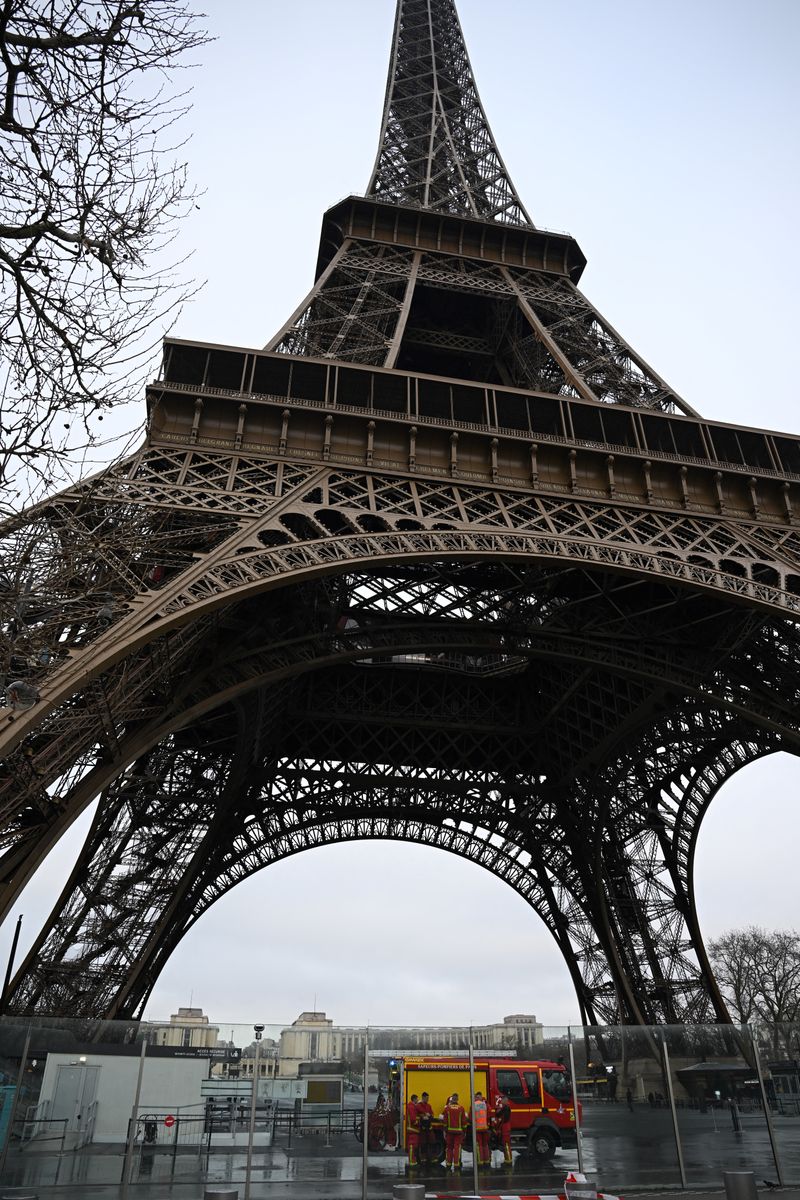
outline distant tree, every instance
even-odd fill
[[[188,65],[185,55],[208,40],[184,0],[0,0],[0,489],[6,509],[49,482],[61,455],[99,443],[104,411],[141,393],[142,371],[163,331],[164,323],[192,288],[165,254],[179,219],[194,203],[174,126],[187,109],[186,94],[171,85],[176,69]]]
[[[789,1024],[800,1021],[800,934],[794,931],[766,931],[754,925],[745,929],[729,931],[708,944],[709,958],[720,988],[733,1016],[740,1022],[749,1023],[759,1020],[774,1025]]]

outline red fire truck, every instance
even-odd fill
[[[476,1057],[474,1063],[474,1086],[487,1100],[491,1112],[498,1094],[504,1095],[510,1103],[512,1118],[512,1143],[541,1159],[551,1159],[560,1146],[574,1146],[576,1142],[576,1126],[571,1083],[564,1064],[546,1060],[523,1060],[511,1058]],[[470,1076],[468,1059],[449,1057],[409,1057],[396,1061],[400,1072],[401,1110],[403,1115],[405,1144],[407,1105],[413,1093],[420,1097],[427,1091],[435,1115],[432,1130],[438,1142],[442,1135],[441,1114],[450,1095],[455,1091],[467,1111],[470,1106]]]

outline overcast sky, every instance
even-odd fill
[[[575,0],[557,5],[534,0],[460,0],[459,9],[484,106],[512,178],[536,224],[573,233],[589,261],[580,286],[629,342],[705,417],[788,430],[799,428],[797,371],[800,174],[798,160],[800,6],[793,0]],[[283,1024],[315,1005],[343,1024],[471,1024],[529,1011],[551,1026],[578,1020],[568,973],[548,933],[522,899],[479,867],[427,848],[366,844],[318,849],[277,864],[241,884],[203,918],[174,955],[152,996],[147,1015],[163,1018],[190,1001],[221,1023],[264,1021]],[[366,189],[376,150],[394,14],[394,0],[207,0],[208,26],[217,40],[205,50],[195,80],[188,161],[204,197],[181,236],[206,287],[179,319],[179,337],[261,347],[295,307],[312,282],[322,212],[343,196]],[[753,921],[771,927],[797,926],[798,762],[780,755],[745,769],[724,788],[703,824],[696,864],[697,902],[706,936]],[[65,879],[81,829],[61,843],[14,911],[25,913],[23,951]],[[443,918],[456,900],[465,914],[455,930]],[[5,963],[13,919],[0,931],[0,962]]]

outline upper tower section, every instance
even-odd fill
[[[336,361],[601,403],[688,413],[694,412],[612,327],[577,288],[586,259],[574,238],[534,227],[510,180],[481,106],[454,0],[397,0],[395,28],[378,155],[366,197],[349,197],[328,210],[324,218],[314,287],[264,349],[287,356]],[[452,419],[468,420],[461,409]]]
[[[367,193],[381,200],[463,216],[473,216],[518,225],[533,225],[513,186],[496,145],[477,90],[454,0],[398,0],[395,28],[378,155]]]

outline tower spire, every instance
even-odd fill
[[[264,349],[297,357],[321,358],[580,398],[588,401],[694,414],[692,410],[591,305],[577,287],[586,259],[573,237],[535,228],[513,187],[495,143],[476,88],[454,0],[397,0],[395,27],[379,150],[367,197],[348,197],[325,213],[314,287]]]
[[[367,193],[380,199],[465,216],[475,216],[518,225],[533,224],[510,179],[496,145],[477,90],[454,0],[398,0],[393,43],[378,155]]]

